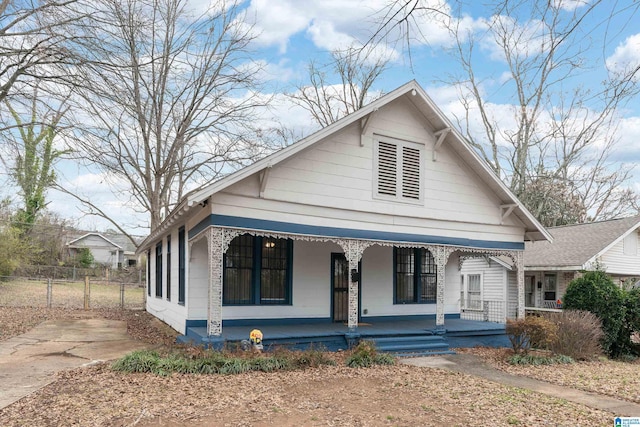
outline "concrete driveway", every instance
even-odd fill
[[[116,359],[134,350],[145,348],[147,344],[130,338],[127,334],[126,322],[91,318],[89,319],[54,320],[44,322],[25,334],[0,342],[0,408],[4,408],[12,403],[55,380],[55,374],[59,371],[102,361]]]

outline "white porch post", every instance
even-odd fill
[[[442,246],[437,246],[435,256],[436,264],[436,270],[437,274],[436,281],[436,328],[444,326],[445,319],[444,312],[444,308],[445,274],[445,269],[449,253],[448,249]]]
[[[371,243],[366,241],[354,240],[344,240],[339,242],[346,256],[349,266],[348,313],[348,327],[350,334],[356,334],[358,325],[358,300],[359,284],[360,280],[356,281],[352,281],[351,272],[355,270],[359,273],[358,266],[364,251]]]
[[[209,291],[207,332],[208,336],[221,337],[222,331],[222,281],[224,245],[224,232],[222,228],[210,227],[207,232],[208,248],[208,255]]]
[[[524,268],[524,252],[519,250],[516,254],[517,282],[517,298],[518,302],[517,311],[517,318],[521,319],[525,317],[525,291]]]
[[[348,299],[348,325],[349,331],[354,332],[357,330],[358,324],[358,295],[359,281],[351,281],[351,272],[358,269],[359,260],[355,260],[351,257],[349,257],[349,272],[350,276],[349,280]]]

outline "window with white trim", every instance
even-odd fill
[[[463,278],[463,308],[473,310],[482,310],[482,274],[466,274]]]
[[[388,138],[381,138],[375,141],[375,196],[390,199],[413,202],[417,202],[422,200],[421,170],[423,169],[423,147],[415,143]]]

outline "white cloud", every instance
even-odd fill
[[[589,2],[585,0],[554,0],[553,2],[555,7],[570,12],[575,10],[588,4]]]
[[[640,141],[640,116],[623,118],[620,122],[618,128],[620,139],[615,148],[614,153],[615,158],[627,162],[640,162],[640,144],[637,143]]]
[[[624,74],[639,66],[640,66],[640,33],[630,36],[629,36],[629,37],[616,48],[613,54],[606,59],[607,68],[611,71],[618,74]]]
[[[342,0],[307,0],[303,3],[296,0],[252,0],[246,11],[247,19],[254,24],[258,43],[263,46],[278,46],[281,54],[286,53],[290,37],[300,33],[307,33],[317,48],[330,50],[350,46],[356,41],[363,43],[369,39],[387,15],[393,15],[394,10],[389,9],[389,2],[385,0],[354,0],[346,2]],[[452,39],[447,27],[450,23],[451,7],[443,0],[430,0],[421,2],[422,8],[412,12],[409,31],[414,43],[435,46],[450,45]],[[464,16],[457,22],[464,30],[476,27],[479,21]],[[398,28],[389,35],[390,39],[398,38],[400,34]]]

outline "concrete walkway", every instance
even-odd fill
[[[511,386],[530,390],[584,405],[593,408],[611,412],[616,416],[629,417],[640,417],[640,405],[606,396],[574,389],[516,375],[512,375],[494,368],[485,363],[481,358],[470,354],[456,354],[454,355],[423,357],[400,359],[401,363],[414,366],[439,368],[481,377],[491,381]]]
[[[134,350],[144,348],[145,344],[130,338],[127,334],[126,321],[91,319],[57,320],[45,321],[25,334],[0,342],[0,409],[9,405],[55,380],[56,372],[106,360],[116,359]]]

